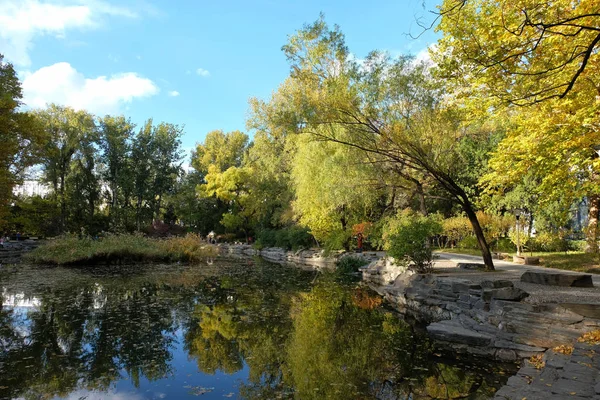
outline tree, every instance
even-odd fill
[[[150,201],[153,211],[154,219],[159,219],[163,196],[174,189],[177,179],[181,172],[181,164],[183,159],[183,155],[181,151],[181,142],[180,138],[183,132],[179,126],[163,122],[154,128],[151,147],[152,151],[151,160],[151,165],[153,178],[150,187]]]
[[[22,97],[21,85],[11,64],[3,61],[3,55],[0,53],[0,144],[0,202],[0,229],[4,225],[14,185],[20,182],[26,168],[36,163],[39,155],[39,149],[43,146],[46,139],[43,131],[33,115],[19,111],[18,107],[22,105],[21,101]]]
[[[208,133],[203,144],[197,145],[196,151],[192,158],[192,166],[199,172],[206,174],[210,165],[216,166],[219,171],[223,171],[232,166],[240,166],[242,162],[244,154],[248,146],[249,140],[247,135],[239,131],[234,131],[225,133],[221,130],[216,130]]]
[[[349,241],[352,235],[352,226],[368,219],[372,209],[378,205],[379,198],[385,195],[378,186],[373,165],[364,160],[364,154],[355,148],[332,142],[317,141],[307,135],[298,140],[298,149],[294,159],[292,174],[295,196],[293,205],[300,223],[308,227],[317,240],[325,242],[328,248],[349,247]]]
[[[595,1],[583,1],[573,2],[561,0],[550,3],[541,3],[531,0],[446,0],[440,8],[441,21],[438,29],[444,36],[433,56],[439,67],[438,73],[456,86],[456,98],[462,98],[470,108],[481,114],[493,113],[493,117],[511,121],[511,127],[493,155],[490,165],[494,171],[482,180],[489,191],[501,191],[514,186],[525,176],[533,176],[540,184],[534,191],[541,201],[571,203],[584,196],[588,198],[590,205],[588,239],[590,249],[597,251],[600,198],[598,188],[598,155],[600,102],[598,98],[600,83],[597,78],[600,71],[600,5]]]
[[[292,68],[291,76],[298,84],[298,89],[293,97],[302,122],[299,127],[302,132],[310,134],[319,140],[339,143],[360,150],[374,164],[385,168],[428,176],[444,189],[455,203],[461,206],[471,223],[481,249],[486,268],[493,269],[493,263],[489,247],[477,218],[474,205],[471,198],[456,178],[462,166],[457,147],[464,138],[477,133],[463,127],[464,117],[458,109],[452,107],[444,98],[440,82],[431,82],[423,65],[415,65],[410,57],[402,57],[392,62],[381,53],[371,53],[362,66],[351,59],[342,34],[337,27],[330,31],[322,18],[291,37],[284,50]]]
[[[84,111],[77,111],[71,108],[51,104],[46,110],[39,110],[34,113],[41,122],[49,138],[43,150],[42,157],[42,165],[44,173],[44,180],[51,184],[54,199],[60,208],[60,231],[65,232],[68,214],[67,180],[72,172],[72,161],[75,156],[81,160],[86,158],[88,175],[94,166],[90,164],[93,151],[92,144],[96,138],[96,127],[92,115]],[[94,195],[90,192],[88,198]]]
[[[101,157],[101,161],[104,167],[102,173],[102,177],[109,189],[106,193],[106,197],[109,207],[109,215],[112,229],[116,231],[121,225],[120,209],[127,205],[128,199],[123,197],[120,203],[119,199],[130,178],[130,166],[128,162],[131,156],[131,141],[133,137],[133,130],[135,126],[129,120],[122,116],[114,117],[108,115],[99,120],[99,127],[100,135],[99,146],[102,152]]]
[[[600,6],[596,0],[571,1],[560,0],[549,3],[532,0],[445,0],[439,9],[441,20],[437,30],[442,32],[444,36],[440,41],[436,61],[442,65],[446,74],[460,80],[477,81],[488,93],[503,102],[521,105],[530,104],[554,98],[564,99],[572,91],[579,91],[581,86],[587,86],[589,81],[595,82],[600,66],[600,55],[598,51],[600,44]]]

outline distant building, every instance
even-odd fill
[[[43,196],[47,195],[50,191],[48,186],[36,180],[26,180],[20,185],[15,186],[13,189],[13,193],[18,196],[23,196],[27,197],[36,196]]]

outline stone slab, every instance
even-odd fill
[[[491,343],[492,337],[486,334],[472,331],[473,330],[466,329],[457,323],[453,323],[449,321],[443,321],[439,322],[433,323],[426,327],[429,334],[435,339],[449,342],[462,343],[474,346],[487,346]]]
[[[561,303],[560,305],[574,313],[578,314],[584,317],[592,318],[596,319],[600,319],[600,304],[588,303]]]
[[[593,287],[592,275],[588,274],[577,274],[563,273],[540,271],[526,271],[521,277],[521,282],[532,283],[551,286],[574,287]]]

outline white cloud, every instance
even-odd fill
[[[168,91],[168,95],[171,97],[176,97],[180,95],[180,93],[178,91],[174,90],[169,92]]]
[[[431,58],[429,51],[431,50],[435,51],[436,47],[435,46],[437,45],[433,44],[417,53],[413,62],[416,65],[422,63],[424,63],[426,67],[431,67],[435,65],[435,64]]]
[[[66,32],[70,30],[92,29],[100,25],[104,16],[116,16],[134,18],[138,16],[135,12],[123,7],[113,5],[101,0],[64,0],[60,1],[54,0],[1,0],[0,5],[0,48],[8,61],[20,66],[29,66],[31,62],[29,55],[35,37],[49,35],[61,38],[66,36]]]
[[[202,68],[198,68],[196,71],[197,74],[202,77],[208,77],[210,76],[210,72],[207,70]]]
[[[72,107],[76,109],[84,109],[96,114],[116,113],[123,104],[128,103],[137,98],[149,97],[158,93],[159,89],[153,81],[142,77],[135,73],[130,72],[113,75],[109,77],[101,76],[94,78],[87,78],[68,63],[63,62],[44,67],[32,73],[24,73],[21,78],[25,105],[34,108],[45,107],[47,103],[55,103]]]

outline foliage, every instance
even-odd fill
[[[362,279],[358,274],[359,268],[367,264],[367,262],[363,257],[358,257],[346,256],[348,257],[343,257],[336,262],[335,275],[337,279],[343,282],[349,282],[358,281]]]
[[[384,240],[386,244],[386,249],[389,255],[395,258],[397,262],[406,264],[411,266],[419,272],[427,272],[432,268],[433,256],[430,240],[433,236],[442,232],[442,226],[437,216],[427,216],[419,215],[410,210],[405,210],[389,221],[384,232]]]
[[[590,344],[595,345],[599,345],[600,343],[600,330],[594,330],[583,334],[579,339],[578,337],[578,342]]]
[[[27,260],[41,264],[68,265],[85,265],[101,263],[119,263],[153,261],[167,261],[198,262],[206,258],[216,255],[216,248],[203,242],[197,235],[189,234],[184,237],[175,237],[162,240],[149,238],[139,235],[111,235],[95,240],[88,237],[82,238],[75,236],[66,236],[49,241],[27,254]]]
[[[46,142],[47,138],[35,117],[28,113],[20,111],[22,96],[21,84],[13,67],[10,63],[4,61],[4,57],[0,53],[0,183],[0,230],[4,229],[5,220],[12,195],[13,187],[20,182],[27,168],[38,161],[41,149]]]
[[[290,250],[296,250],[304,248],[309,248],[314,244],[314,240],[308,229],[300,226],[292,226],[275,230],[265,229],[258,232],[255,246],[259,249],[267,247],[279,247]]]
[[[459,79],[476,80],[479,86],[472,89],[485,91],[490,96],[498,98],[502,101],[523,105],[555,98],[562,98],[588,84],[587,79],[597,73],[600,57],[594,49],[600,39],[597,31],[600,21],[596,2],[591,0],[573,3],[567,0],[561,0],[545,4],[530,0],[445,0],[439,8],[442,18],[437,29],[445,35],[440,41],[436,61],[443,66],[446,75]]]
[[[556,233],[548,232],[542,232],[531,238],[527,241],[527,246],[530,251],[555,252],[560,252],[569,250],[569,244],[566,238],[562,235]]]
[[[458,242],[457,247],[463,249],[477,249],[478,247],[477,239],[472,235],[467,235],[469,236],[466,236]]]
[[[477,237],[487,268],[493,269],[493,263],[489,249],[476,215],[472,196],[462,173],[467,165],[482,165],[463,156],[460,146],[468,138],[482,135],[489,136],[489,132],[476,123],[465,127],[467,115],[462,108],[454,106],[444,98],[444,82],[433,80],[424,64],[415,63],[410,57],[391,58],[386,54],[372,51],[360,65],[350,54],[343,36],[338,27],[329,28],[322,18],[290,37],[283,49],[290,63],[291,69],[288,99],[296,114],[284,123],[294,123],[295,127],[285,125],[324,145],[343,146],[356,153],[358,162],[366,163],[376,171],[374,182],[383,187],[390,186],[414,193],[420,200],[422,213],[426,213],[423,182],[434,182],[454,204],[460,206],[467,215]],[[304,220],[305,224],[312,227],[310,222]],[[354,182],[351,176],[348,182]]]
[[[447,218],[442,221],[442,233],[447,239],[447,243],[448,241],[453,248],[457,243],[459,243],[468,236],[470,236],[472,231],[469,223],[468,219],[462,216],[457,216],[453,217]]]

